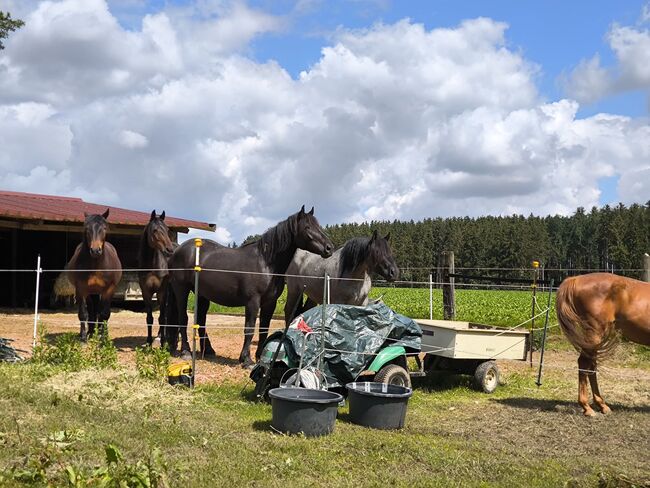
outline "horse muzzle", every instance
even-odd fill
[[[92,248],[90,249],[90,253],[92,257],[99,257],[101,256],[103,252],[103,248],[101,247],[97,248]]]

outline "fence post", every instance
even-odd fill
[[[325,343],[325,332],[326,312],[326,308],[329,303],[329,282],[330,278],[326,271],[324,275],[323,290],[323,300],[321,314],[321,344],[319,357],[318,362],[318,370],[322,371],[323,366]]]
[[[33,346],[32,355],[34,349],[36,346],[37,331],[38,319],[39,295],[40,283],[40,276],[42,272],[41,265],[41,257],[38,253],[37,260],[36,274],[35,297],[34,319],[33,336]]]
[[[643,270],[644,268],[643,275],[643,281],[648,282],[650,282],[650,256],[647,252],[644,255]]]
[[[533,270],[532,283],[532,308],[531,315],[530,338],[530,366],[533,367],[533,358],[534,338],[535,320],[536,310],[537,296],[536,298],[539,262],[535,260],[532,263]]]
[[[433,276],[431,272],[429,275],[429,310],[430,320],[433,320]]]
[[[196,346],[196,335],[199,327],[198,322],[198,311],[199,289],[199,273],[201,272],[200,261],[200,249],[202,245],[202,238],[195,238],[195,276],[194,299],[195,299],[194,306],[194,320],[192,330],[192,388],[195,384]]]
[[[454,273],[454,251],[444,251],[441,253],[442,271],[443,306],[443,318],[446,320],[455,320],[455,279],[449,275]]]

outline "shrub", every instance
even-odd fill
[[[136,348],[136,367],[139,375],[144,378],[151,379],[164,383],[167,379],[167,373],[170,360],[170,354],[167,348],[161,348],[143,347],[141,348]]]
[[[86,346],[81,343],[76,333],[64,333],[56,336],[51,343],[47,340],[47,330],[41,323],[38,330],[38,339],[32,359],[33,363],[55,366],[59,367],[66,371],[78,371],[87,367],[113,368],[117,367],[117,350],[106,332],[102,334],[97,334],[90,338]]]

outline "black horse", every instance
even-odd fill
[[[314,209],[306,213],[303,206],[300,211],[266,231],[258,240],[235,249],[225,247],[213,241],[204,240],[200,252],[199,296],[196,301],[201,348],[203,355],[215,355],[205,331],[206,314],[211,301],[230,307],[245,306],[245,318],[244,341],[239,360],[245,367],[253,364],[250,354],[250,345],[252,341],[257,316],[260,311],[259,341],[255,357],[259,358],[277,300],[281,294],[284,286],[284,276],[276,276],[284,274],[298,248],[319,254],[324,257],[330,256],[333,248],[332,242],[323,232],[317,220],[313,215]],[[187,304],[189,292],[194,289],[195,244],[191,241],[186,241],[177,249],[169,260],[170,274],[170,287],[175,299],[169,298],[170,311],[168,317],[178,316],[182,341],[181,350],[186,353],[190,349],[187,337]],[[168,327],[171,351],[175,351],[178,332]]]
[[[163,327],[166,323],[165,311],[166,311],[165,301],[168,276],[168,269],[167,260],[174,250],[174,246],[169,236],[169,229],[165,222],[165,210],[158,217],[154,209],[151,214],[150,220],[144,229],[140,242],[138,258],[139,268],[146,271],[138,271],[138,277],[147,316],[147,343],[150,347],[153,342],[152,328],[154,320],[153,313],[153,296],[155,293],[159,308],[159,325]],[[159,329],[158,336],[162,340],[165,336]]]

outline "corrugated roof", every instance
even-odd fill
[[[150,213],[126,209],[117,207],[86,202],[79,198],[55,196],[11,191],[0,191],[0,218],[10,218],[14,219],[80,223],[84,222],[84,212],[95,214],[102,214],[108,207],[110,210],[109,223],[122,225],[143,226],[150,221]],[[207,230],[215,230],[214,224],[166,216],[165,221],[168,226],[173,229],[188,228]]]

